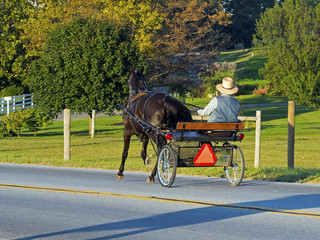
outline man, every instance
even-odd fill
[[[202,116],[209,115],[208,122],[239,122],[237,117],[240,109],[239,101],[232,95],[238,92],[238,88],[233,84],[233,79],[227,77],[223,79],[222,84],[217,84],[216,89],[221,92],[221,96],[214,97],[207,106],[203,109],[198,110],[197,113]]]

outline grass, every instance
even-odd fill
[[[72,120],[71,127],[71,160],[67,161],[63,160],[63,122],[55,121],[53,125],[40,131],[37,137],[32,136],[32,132],[24,132],[22,137],[12,137],[0,139],[1,146],[0,157],[1,162],[21,164],[34,164],[55,166],[91,168],[118,170],[120,164],[123,144],[122,136],[123,132],[122,120],[120,116],[96,118],[96,138],[91,139],[88,133],[88,119]],[[320,112],[307,110],[296,117],[295,169],[287,169],[287,137],[287,120],[285,114],[284,106],[279,106],[279,113],[262,122],[260,169],[253,168],[254,160],[255,131],[248,129],[244,132],[245,138],[240,145],[246,160],[246,168],[245,178],[249,179],[320,183],[319,143],[320,139],[320,125],[317,120],[320,116]],[[152,168],[144,165],[140,157],[141,143],[137,138],[133,136],[126,165],[126,170],[135,171],[151,172]],[[178,174],[223,177],[224,173],[222,168],[178,168]],[[266,111],[271,113],[276,110],[272,107],[265,107],[262,111],[262,116]],[[148,150],[149,154],[153,154],[152,159],[156,162],[156,157],[150,144]],[[241,97],[242,103],[252,102],[251,97]],[[195,99],[192,103],[206,104],[206,100]],[[278,101],[269,97],[263,97],[272,101]]]
[[[238,80],[237,84],[239,88],[239,94],[251,94],[254,89],[258,89],[259,87],[263,87],[269,84],[269,81],[263,80],[263,77],[259,73],[259,69],[263,68],[264,65],[267,60],[258,50],[248,49],[238,50],[234,51],[234,50],[222,52],[217,58],[217,62],[221,63],[224,62],[234,62],[237,66],[235,74]]]

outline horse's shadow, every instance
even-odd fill
[[[237,203],[245,208],[236,209],[221,207],[203,207],[160,214],[148,217],[138,218],[116,222],[102,224],[49,233],[32,236],[24,238],[20,238],[20,240],[27,240],[58,236],[65,237],[72,237],[72,234],[81,233],[84,235],[95,232],[105,236],[89,239],[116,239],[122,237],[132,237],[135,235],[161,230],[169,230],[174,228],[195,225],[205,223],[213,223],[222,220],[230,219],[259,213],[264,211],[250,210],[246,209],[245,206],[252,206],[268,208],[276,208],[288,210],[299,210],[303,209],[316,208],[320,207],[320,194],[310,194],[306,195],[298,195],[262,201]]]

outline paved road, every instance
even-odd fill
[[[319,239],[320,233],[320,185],[264,182],[256,181],[244,181],[240,187],[231,187],[225,179],[201,177],[190,177],[178,175],[172,188],[167,189],[160,186],[157,180],[154,185],[146,183],[147,174],[125,172],[124,180],[115,180],[116,171],[30,166],[22,165],[0,164],[0,239],[185,239],[293,239]]]

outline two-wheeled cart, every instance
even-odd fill
[[[135,117],[122,106],[124,113],[129,114],[133,120],[137,122],[156,145],[154,149],[157,155],[157,169],[159,182],[165,187],[171,187],[175,180],[177,167],[223,167],[228,182],[234,186],[238,186],[243,180],[245,168],[245,162],[243,154],[239,146],[233,143],[242,141],[244,134],[238,132],[243,130],[243,123],[218,123],[196,122],[178,122],[176,129],[162,128],[156,127],[146,122],[142,119]]]
[[[244,176],[245,166],[245,162],[243,154],[239,146],[233,144],[233,142],[240,142],[245,136],[241,133],[237,133],[243,129],[243,123],[207,123],[185,122],[179,122],[175,131],[166,132],[165,137],[167,141],[166,145],[162,146],[158,154],[157,163],[158,178],[162,186],[166,187],[170,187],[173,183],[175,179],[177,167],[223,167],[224,169],[227,180],[232,186],[237,186],[241,183]]]

